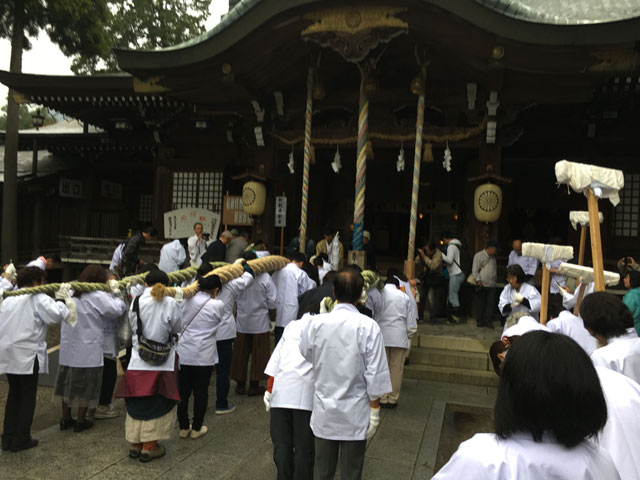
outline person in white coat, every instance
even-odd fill
[[[507,279],[508,283],[502,290],[498,304],[498,308],[504,319],[515,313],[524,312],[537,319],[540,309],[541,303],[541,296],[537,289],[531,285],[525,282],[525,273],[519,265],[513,265],[507,268]]]
[[[531,479],[582,480],[620,479],[617,468],[607,451],[589,440],[604,429],[607,419],[607,404],[595,369],[582,348],[569,337],[542,331],[534,331],[524,335],[510,347],[503,366],[494,412],[494,433],[479,433],[461,444],[449,461],[433,478],[437,480],[457,480],[462,479],[491,480]]]
[[[250,286],[254,280],[254,272],[247,263],[243,263],[244,272],[242,276],[224,284],[217,298],[225,304],[223,319],[218,329],[216,337],[216,345],[218,350],[219,362],[216,371],[216,405],[215,414],[220,415],[230,413],[235,410],[235,404],[228,401],[228,395],[230,387],[230,371],[232,363],[233,351],[233,342],[237,335],[236,320],[233,314],[233,309],[240,294]]]
[[[275,339],[275,344],[277,344],[282,335],[284,329],[288,323],[297,318],[299,304],[298,297],[308,290],[316,287],[316,285],[302,269],[302,265],[306,262],[306,256],[302,253],[298,252],[293,255],[291,262],[282,269],[274,273],[273,278],[277,291],[277,308],[275,329],[274,333]]]
[[[462,271],[461,262],[461,249],[462,245],[461,241],[455,238],[448,232],[444,232],[441,237],[445,247],[442,256],[442,262],[446,264],[449,276],[448,295],[448,301],[449,313],[447,323],[456,324],[460,322],[462,317],[462,310],[460,306],[459,292],[465,278],[465,272]]]
[[[6,297],[0,306],[0,374],[6,374],[9,386],[5,408],[2,441],[2,450],[19,451],[37,446],[38,440],[31,438],[31,427],[35,410],[38,379],[39,372],[48,373],[46,336],[47,326],[59,323],[70,314],[64,303],[57,302],[44,293]],[[19,288],[35,287],[44,284],[45,271],[37,267],[25,267],[18,272],[17,283]]]
[[[256,276],[252,284],[238,296],[236,304],[236,322],[237,334],[235,342],[230,377],[237,382],[235,393],[242,395],[246,393],[250,396],[263,395],[266,388],[260,385],[260,381],[265,379],[264,370],[269,359],[270,349],[270,312],[277,307],[277,290],[270,274],[265,272]],[[243,253],[242,258],[247,261],[257,258],[256,254],[251,251]],[[245,388],[248,376],[249,388]],[[249,361],[252,363],[249,371]]]
[[[117,275],[118,267],[122,259],[123,252],[126,242],[122,242],[115,249],[110,263],[109,270],[113,273]]]
[[[315,453],[314,476],[316,480],[333,479],[339,457],[342,480],[361,479],[367,439],[373,436],[379,424],[379,398],[392,390],[380,327],[374,320],[358,312],[355,306],[360,300],[364,283],[362,275],[352,269],[345,269],[338,274],[334,282],[334,291],[337,303],[330,313],[315,315],[301,333],[300,348],[301,355],[313,365],[314,397],[310,424],[315,437]]]
[[[606,399],[608,410],[607,422],[601,433],[592,439],[610,454],[617,468],[622,480],[640,480],[640,385],[628,377],[607,368],[595,366]]]
[[[218,275],[211,275],[198,280],[199,290],[194,297],[185,300],[181,305],[182,313],[181,331],[178,343],[179,373],[178,378],[181,401],[177,409],[177,414],[180,428],[179,437],[184,438],[190,437],[194,440],[208,433],[208,427],[203,424],[208,404],[208,390],[213,366],[218,363],[218,355],[216,343],[216,335],[223,318],[225,306],[217,297],[222,285]],[[188,415],[189,399],[192,393],[194,398],[193,407],[193,420],[190,424]]]
[[[191,266],[200,266],[202,263],[201,256],[205,253],[210,242],[208,242],[208,237],[205,237],[202,223],[198,222],[194,224],[194,235],[188,238],[187,245]]]
[[[126,305],[122,299],[103,291],[96,291],[88,293],[74,293],[78,319],[74,327],[62,322],[60,333],[60,343],[59,364],[54,391],[54,395],[61,399],[63,416],[60,421],[60,430],[66,430],[73,427],[74,432],[81,432],[93,426],[93,415],[98,404],[101,387],[104,361],[103,350],[105,325],[110,323],[115,325],[116,321],[126,311]],[[82,271],[78,278],[78,282],[99,283],[107,283],[108,271],[99,264],[90,264]],[[77,409],[77,419],[72,419],[72,409]]]
[[[417,331],[416,316],[413,312],[413,306],[409,297],[400,290],[398,278],[388,277],[382,292],[382,309],[376,319],[382,333],[392,387],[392,392],[381,396],[379,405],[383,408],[396,408],[398,403],[402,384],[404,362],[409,352],[410,340]]]
[[[158,268],[166,273],[169,273],[180,270],[186,261],[186,254],[185,249],[182,243],[179,239],[176,239],[163,245],[160,254],[160,259],[158,264]]]
[[[535,283],[535,276],[540,262],[535,258],[522,255],[522,240],[517,239],[512,242],[512,250],[509,255],[508,260],[507,267],[514,265],[518,265],[522,268],[525,275],[525,282],[534,285]]]
[[[584,322],[584,326],[597,341],[600,346],[590,355],[594,365],[611,369],[628,376],[640,384],[640,341],[633,325],[633,316],[620,298],[613,294],[605,292],[595,292],[585,297],[579,309]]]
[[[290,322],[284,330],[281,340],[276,346],[266,367],[265,372],[269,377],[264,397],[265,408],[270,414],[270,434],[274,451],[273,456],[278,472],[278,479],[313,479],[314,451],[314,436],[310,426],[310,422],[314,391],[312,366],[300,353],[300,341],[302,332],[309,321],[313,318],[311,314],[305,314],[301,319]],[[315,303],[315,314],[319,309],[319,304]]]
[[[565,310],[560,310],[554,305],[549,305],[549,315],[550,319],[546,325],[551,332],[563,334],[568,336],[576,341],[585,351],[590,356],[597,347],[596,339],[586,330],[583,320],[580,316],[575,316],[572,312]]]
[[[180,401],[177,384],[176,346],[173,337],[180,331],[182,312],[176,300],[169,296],[165,296],[163,292],[169,283],[167,274],[158,269],[150,271],[145,278],[145,292],[133,301],[129,311],[129,318],[132,331],[132,345],[131,358],[125,375],[118,385],[115,396],[126,399],[125,437],[130,444],[129,456],[147,462],[164,456],[166,452],[164,446],[159,445],[157,441],[170,438],[174,429],[176,414],[176,403]],[[170,347],[165,359],[153,361],[140,354],[140,337]]]

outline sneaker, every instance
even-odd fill
[[[164,456],[166,453],[166,448],[158,444],[157,444],[155,448],[151,450],[141,450],[139,458],[139,461],[145,463]]]
[[[191,428],[187,428],[189,429],[180,429],[179,433],[179,437],[182,439],[184,439],[188,438],[190,433],[191,433]]]
[[[120,412],[114,409],[112,405],[99,405],[96,409],[94,416],[95,419],[107,419],[116,418],[120,416]]]
[[[69,419],[62,418],[60,421],[60,430],[63,431],[75,426],[76,422],[77,421],[72,418],[67,418]]]
[[[220,415],[231,413],[235,410],[236,407],[234,403],[229,402],[227,407],[226,408],[222,408],[216,407],[215,412],[215,414]]]
[[[93,427],[94,423],[89,421],[85,421],[83,422],[76,422],[73,429],[74,432],[77,433],[87,430]]]
[[[191,439],[196,439],[205,435],[208,431],[208,427],[204,425],[203,424],[199,430],[191,430]]]

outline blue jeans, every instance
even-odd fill
[[[228,408],[228,395],[230,387],[230,370],[232,359],[233,339],[216,341],[218,353],[219,362],[216,368],[216,408]]]
[[[465,278],[464,273],[460,273],[450,277],[449,283],[448,296],[448,300],[450,304],[453,308],[460,308],[459,291],[463,282]]]

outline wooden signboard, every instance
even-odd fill
[[[187,238],[194,234],[194,223],[203,223],[204,233],[209,233],[212,238],[217,238],[217,234],[220,223],[220,214],[201,208],[183,208],[164,213],[164,228],[165,238]]]
[[[229,225],[236,226],[251,226],[253,223],[251,216],[245,213],[243,209],[243,205],[242,196],[235,196],[225,195],[223,201],[222,223],[225,227]]]

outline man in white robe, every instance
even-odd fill
[[[367,439],[372,437],[379,424],[379,398],[392,390],[380,327],[371,319],[359,313],[355,306],[359,301],[364,284],[363,277],[356,271],[351,269],[340,272],[334,282],[334,288],[337,304],[330,313],[316,315],[302,331],[300,343],[300,351],[303,357],[313,365],[314,393],[313,409],[310,422],[315,438],[315,457],[314,476],[316,480],[333,479],[339,456],[341,460],[341,479],[348,480],[361,478]]]
[[[597,349],[591,354],[591,358],[595,366],[599,366],[613,370],[628,376],[636,382],[640,382],[640,339],[635,329],[632,327],[627,329],[626,334],[618,337],[612,337],[608,339],[608,344]]]
[[[206,252],[208,245],[206,238],[204,236],[202,223],[194,223],[194,235],[188,238],[187,242],[191,266],[198,266],[202,264],[201,256]]]
[[[563,334],[575,340],[585,351],[589,355],[591,355],[597,346],[595,338],[591,336],[584,326],[582,318],[571,313],[570,311],[564,310],[547,323],[547,327],[551,332]]]
[[[285,327],[292,321],[298,317],[298,307],[299,309],[298,297],[307,291],[316,287],[315,282],[302,269],[302,265],[306,260],[306,256],[298,251],[293,257],[291,262],[272,276],[277,290],[277,305],[276,324],[274,333],[276,345],[281,337]]]
[[[524,256],[522,254],[522,241],[518,239],[513,241],[512,248],[513,248],[509,255],[508,260],[507,267],[514,265],[520,265],[526,276],[525,281],[533,286],[535,283],[535,277],[539,262],[536,258]]]
[[[166,273],[170,273],[181,269],[186,260],[186,253],[184,247],[179,239],[177,239],[165,244],[161,249],[160,258],[158,268]]]

